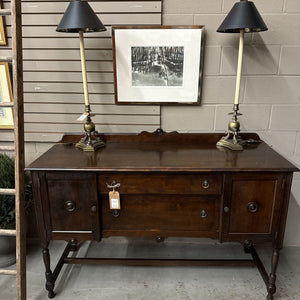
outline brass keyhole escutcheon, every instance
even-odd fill
[[[200,214],[201,218],[206,218],[208,215],[206,211],[204,210],[202,210]]]
[[[76,204],[72,201],[66,201],[64,205],[66,210],[69,212],[71,212],[75,210],[76,206]]]
[[[208,189],[209,187],[209,183],[207,179],[205,179],[202,184],[202,186],[204,189]]]

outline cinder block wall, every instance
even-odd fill
[[[242,131],[256,131],[261,138],[292,162],[300,167],[300,75],[300,0],[254,0],[255,5],[260,12],[269,29],[265,32],[252,34],[246,34],[242,81],[241,86],[241,98],[240,111],[244,115],[240,117]],[[236,0],[215,0],[211,1],[201,0],[164,0],[163,5],[163,25],[206,25],[204,73],[202,96],[202,105],[198,107],[162,107],[162,123],[164,130],[176,130],[184,132],[215,131],[222,131],[226,130],[229,119],[228,113],[232,110],[234,96],[239,34],[231,34],[217,33],[216,30]],[[285,245],[300,246],[300,174],[295,174],[293,184],[285,241]]]
[[[240,118],[242,131],[254,131],[259,133],[260,137],[285,157],[300,167],[300,107],[299,103],[300,85],[300,0],[255,0],[255,4],[269,28],[267,32],[246,35],[242,83],[240,112],[244,114]],[[162,106],[161,110],[162,128],[167,131],[177,130],[181,132],[225,132],[230,116],[226,115],[232,110],[234,96],[238,43],[238,34],[227,34],[217,33],[216,30],[236,0],[163,0],[163,25],[205,25],[205,45],[204,77],[202,84],[202,102],[200,107],[191,106],[169,107]],[[294,246],[300,246],[300,173],[294,176],[285,241],[285,245]],[[48,149],[53,143],[26,143],[26,158],[27,164]]]

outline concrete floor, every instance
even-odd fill
[[[78,299],[83,300],[165,300],[184,300],[191,299],[196,300],[249,299],[253,300],[265,299],[266,289],[257,269],[250,267],[148,267],[68,265],[64,267],[56,283],[55,291],[57,295],[54,299],[74,300]],[[84,242],[76,255],[94,257],[100,256],[107,257],[151,257],[156,258],[160,257],[177,258],[181,257],[190,258],[249,258],[243,252],[240,245],[224,245],[208,243],[197,239],[168,239],[162,243],[158,244],[152,240],[117,238],[104,239],[101,243]],[[282,249],[277,275],[277,291],[275,299],[300,299],[300,248],[291,247]],[[27,299],[35,300],[48,299],[44,286],[44,266],[42,261],[41,250],[37,244],[31,244],[28,250],[27,267]],[[16,281],[14,276],[0,276],[0,300],[16,300]],[[65,242],[59,241],[53,241],[50,247],[51,258],[54,266],[65,246]],[[271,248],[262,248],[258,250],[263,261],[269,267]]]

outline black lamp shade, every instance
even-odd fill
[[[221,32],[228,33],[240,32],[241,29],[245,29],[245,32],[255,32],[264,31],[268,30],[268,29],[262,18],[259,13],[252,1],[245,1],[241,0],[240,2],[235,3],[233,7],[226,17],[223,22],[218,29],[217,32]]]
[[[86,32],[105,31],[106,29],[95,13],[90,6],[87,1],[74,0],[70,3],[65,13],[56,30],[56,31],[61,32],[68,32],[72,33],[81,31]]]

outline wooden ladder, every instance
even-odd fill
[[[15,195],[15,204],[16,226],[16,230],[8,230],[6,229],[0,230],[0,235],[11,235],[16,236],[16,256],[17,260],[16,265],[16,270],[0,269],[0,274],[13,275],[17,275],[17,292],[18,300],[26,300],[26,236],[25,219],[24,174],[24,166],[25,162],[24,155],[24,115],[23,92],[23,79],[22,56],[22,25],[21,4],[21,0],[11,0],[11,9],[0,9],[0,16],[11,15],[12,37],[12,58],[0,57],[0,61],[12,61],[13,91],[13,102],[7,103],[4,102],[0,103],[0,107],[12,107],[14,111],[14,146],[0,146],[0,151],[15,151],[15,189],[10,189],[0,188],[0,194]]]

